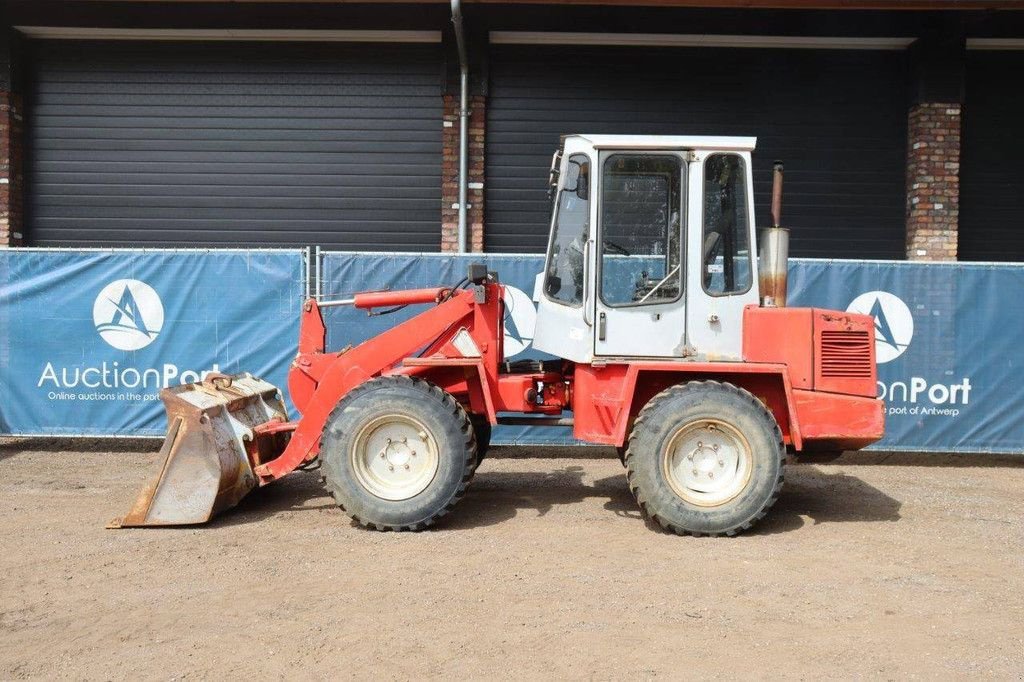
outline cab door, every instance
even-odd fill
[[[691,165],[693,176],[691,184],[689,250],[690,266],[688,277],[688,340],[696,356],[727,361],[742,361],[743,345],[743,311],[746,306],[758,304],[753,193],[750,171],[750,153],[700,152]]]
[[[684,286],[686,272],[685,247],[687,164],[682,154],[667,152],[630,152],[606,151],[599,154],[598,227],[595,241],[596,293],[594,300],[594,349],[597,356],[673,358],[687,355],[687,343]]]

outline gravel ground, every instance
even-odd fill
[[[299,473],[253,494],[237,509],[203,528],[104,530],[104,523],[123,512],[158,459],[153,442],[95,443],[0,441],[0,513],[5,518],[0,568],[0,678],[181,678],[587,678],[711,676],[724,677],[951,677],[1024,675],[1024,457],[849,454],[834,464],[790,466],[782,498],[755,531],[734,539],[680,538],[659,531],[641,519],[613,450],[498,448],[481,467],[467,495],[442,527],[419,534],[378,533],[353,527],[321,490],[314,473]]]

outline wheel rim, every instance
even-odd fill
[[[685,501],[698,506],[709,507],[724,505],[741,493],[750,481],[753,467],[753,456],[747,439],[733,426],[718,420],[700,420],[681,427],[671,438],[663,458],[664,473],[675,493]]]
[[[434,479],[439,467],[438,447],[435,439],[421,422],[407,415],[391,414],[374,418],[360,430],[353,444],[351,455],[353,469],[357,480],[362,487],[375,496],[387,500],[396,501],[409,499],[423,492]]]

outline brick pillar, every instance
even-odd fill
[[[959,214],[959,179],[962,106],[959,102],[928,102],[912,104],[908,116],[908,138],[906,220],[906,245],[908,260],[949,261],[957,259],[958,218]]]
[[[22,166],[22,108],[20,95],[8,92],[0,92],[0,248],[19,246],[23,243]]]
[[[447,252],[457,252],[458,208],[459,126],[459,96],[450,94],[444,96],[442,167],[442,217],[441,250]],[[469,251],[483,252],[484,164],[485,97],[481,95],[470,96],[469,147],[469,176],[467,225],[469,233]]]

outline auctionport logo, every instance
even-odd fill
[[[208,372],[181,368],[172,363],[138,367],[122,360],[104,360],[98,364],[83,364],[67,366],[47,362],[40,373],[36,388],[50,389],[47,396],[50,400],[73,401],[114,401],[141,402],[157,400],[159,389],[178,383],[199,382]],[[164,307],[158,293],[147,283],[133,279],[117,279],[103,287],[94,301],[93,318],[95,329],[104,341],[116,350],[133,351],[147,347],[161,334],[165,319]],[[210,371],[220,371],[215,363]]]
[[[154,289],[142,281],[131,279],[120,279],[110,283],[101,290],[95,300],[93,308],[93,319],[96,330],[109,345],[118,350],[129,351],[142,349],[154,341],[161,331],[164,321],[164,310],[161,300]]]
[[[964,377],[958,382],[939,381],[935,382],[920,376],[911,376],[888,381],[878,380],[878,397],[886,402],[886,413],[890,416],[904,415],[916,418],[927,416],[958,417],[961,412],[961,406],[968,406],[973,387],[970,377]],[[890,292],[882,291],[869,291],[855,298],[847,308],[848,312],[867,314],[874,317],[876,341],[876,362],[880,364],[889,362],[901,356],[909,347],[914,335],[914,321],[911,311],[904,301]],[[952,371],[946,371],[943,376],[952,375]]]
[[[894,360],[904,353],[910,345],[914,332],[914,322],[910,309],[900,298],[886,291],[871,291],[860,295],[849,304],[847,312],[871,315],[875,321],[876,363],[881,364]]]

